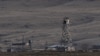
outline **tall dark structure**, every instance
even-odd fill
[[[68,44],[71,44],[72,42],[72,40],[70,36],[69,27],[69,21],[70,21],[68,17],[65,17],[63,21],[62,32],[61,44],[65,46]]]
[[[30,40],[28,41],[29,45],[28,43],[30,50],[32,50],[32,41]]]
[[[68,17],[65,17],[63,20],[62,30],[62,34],[61,41],[60,40],[61,46],[59,47],[60,49],[58,50],[65,51],[75,51],[75,47],[73,45],[72,40],[70,36],[70,30],[69,32],[70,27],[69,29],[70,22],[69,24],[70,20]]]

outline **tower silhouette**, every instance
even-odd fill
[[[70,19],[67,17],[65,17],[63,21],[62,32],[61,45],[67,46],[66,45],[68,46],[70,44],[71,46],[72,40],[70,36],[69,27],[70,23],[69,25]]]

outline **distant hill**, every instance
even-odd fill
[[[32,39],[33,41],[33,47],[36,48],[43,48],[46,41],[48,41],[50,45],[55,44],[57,44],[59,40],[60,40],[62,36],[61,37],[62,31],[62,21],[65,16],[67,16],[69,17],[71,22],[70,23],[70,29],[71,37],[75,43],[81,44],[84,43],[92,45],[97,44],[99,44],[100,40],[100,30],[99,32],[100,28],[100,0],[0,0],[0,46],[9,46],[9,42],[21,42],[22,36],[24,35],[26,42],[28,39]]]
[[[17,8],[15,9],[20,8],[24,8],[24,7],[28,8],[26,7],[30,8],[34,8],[35,6],[35,8],[40,7],[47,7],[56,6],[66,3],[73,1],[91,1],[89,2],[94,1],[99,1],[97,0],[0,0],[0,7],[3,8]]]
[[[26,7],[31,8],[32,6],[32,8],[36,7],[34,8],[39,7],[49,7],[59,5],[70,1],[68,0],[0,0],[1,2],[0,3],[0,7],[3,8],[19,8],[23,7],[21,8]]]

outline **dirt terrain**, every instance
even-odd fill
[[[23,36],[24,36],[26,41],[29,39],[32,39],[33,44],[33,48],[43,48],[46,41],[48,41],[48,44],[54,44],[58,43],[58,42],[62,36],[61,37],[62,29],[62,21],[65,16],[69,17],[71,22],[70,23],[70,30],[71,38],[72,38],[74,43],[82,44],[87,43],[85,44],[93,45],[97,44],[100,45],[99,43],[100,41],[100,8],[100,1],[98,0],[0,0],[0,46],[9,46],[10,43],[15,42],[20,42]]]
[[[3,56],[99,56],[100,54],[100,52],[93,52],[95,53],[91,52],[63,52],[49,51],[43,51],[37,52],[34,51],[30,52],[18,52],[8,53],[10,52],[6,53],[4,52],[3,54],[1,51],[0,55]]]

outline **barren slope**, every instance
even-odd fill
[[[31,39],[33,39],[33,47],[43,47],[44,44],[47,40],[49,43],[50,44],[54,44],[56,43],[60,40],[61,36],[61,30],[63,17],[68,16],[70,18],[71,22],[70,24],[71,24],[70,28],[71,34],[71,38],[72,38],[74,42],[79,43],[96,44],[100,44],[97,42],[100,42],[100,38],[99,40],[100,34],[99,35],[100,31],[100,18],[100,2],[99,0],[93,1],[79,0],[75,0],[68,2],[70,1],[64,0],[29,0],[6,0],[8,1],[4,0],[6,1],[0,1],[0,34],[0,38],[1,44],[5,45],[10,42],[16,42],[21,41],[23,34],[26,40]]]

